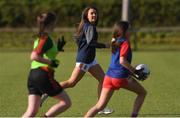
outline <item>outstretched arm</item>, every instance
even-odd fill
[[[93,46],[97,48],[109,48],[110,46],[111,45],[107,44],[97,42],[93,41],[95,42],[92,42],[88,45]]]
[[[93,46],[97,48],[109,48],[110,47],[109,44],[100,43],[92,39],[96,39],[97,38],[95,34],[96,34],[95,29],[95,27],[93,26],[88,26],[85,32],[86,39],[87,43],[91,46]]]

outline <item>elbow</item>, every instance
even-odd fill
[[[124,65],[124,60],[120,59],[120,61],[119,61],[121,65]]]
[[[119,63],[124,66],[126,65],[126,60],[122,57],[120,57]]]
[[[38,58],[38,54],[37,53],[33,51],[31,54],[30,58],[33,62],[33,60],[37,60]]]

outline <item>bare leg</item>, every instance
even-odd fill
[[[69,97],[65,91],[64,91],[58,95],[53,97],[54,98],[58,100],[59,102],[53,106],[47,111],[49,112],[46,112],[45,116],[50,117],[54,117],[58,115],[58,114],[63,112],[68,109],[71,105],[71,101]]]
[[[98,84],[98,90],[97,88],[98,94],[98,99],[99,99],[101,92],[103,82],[105,74],[103,70],[99,64],[97,64],[93,66],[87,71],[90,71],[88,72],[92,74],[91,75],[97,79],[99,83]],[[98,112],[98,114],[109,114],[113,112],[115,110],[112,109],[106,108]]]
[[[26,111],[23,115],[22,117],[34,117],[37,113],[39,108],[40,102],[40,98],[42,98],[38,95],[29,95],[28,98],[28,107]]]
[[[136,80],[132,79],[131,79],[129,80],[128,81],[128,86],[124,87],[123,88],[131,91],[136,93],[137,95],[137,96],[134,103],[132,114],[132,116],[136,116],[135,117],[137,116],[142,105],[144,101],[145,97],[147,93],[143,86],[140,85]]]
[[[79,67],[75,67],[70,78],[68,80],[61,82],[60,81],[60,85],[64,88],[74,87],[82,78],[84,76],[85,72],[80,69]]]
[[[101,89],[102,89],[102,85],[105,74],[103,70],[99,64],[97,64],[93,66],[87,71],[90,73],[91,73],[91,75],[97,79],[99,83],[98,84],[98,99],[100,97]]]
[[[108,102],[113,94],[114,90],[106,88],[103,88],[101,94],[100,98],[95,106],[94,106],[88,111],[84,117],[92,117],[96,115],[98,111],[99,111],[105,108]]]
[[[81,80],[85,73],[85,72],[80,69],[79,67],[75,67],[70,78],[68,80],[60,82],[60,84],[64,89],[68,88],[73,87]],[[48,97],[48,96],[46,93],[43,97],[42,95],[41,102],[40,106],[42,106],[42,105],[44,102]]]

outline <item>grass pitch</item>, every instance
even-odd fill
[[[180,88],[180,76],[179,72],[180,58],[179,52],[175,51],[168,51],[148,52],[143,51],[139,52],[133,52],[133,65],[137,64],[142,63],[149,65],[151,72],[149,79],[140,83],[145,87],[148,92],[146,99],[140,112],[140,116],[180,116],[180,102],[179,104],[180,96],[179,92]],[[1,61],[0,70],[0,117],[18,117],[22,115],[25,111],[27,106],[27,90],[26,86],[30,65],[30,52],[0,52],[0,63]],[[90,107],[96,103],[97,97],[97,82],[91,75],[87,73],[79,83],[74,88],[70,89],[66,89],[72,100],[72,107],[65,112],[59,115],[60,116],[68,117],[71,116],[75,117],[79,117],[83,116]],[[129,116],[132,110],[133,102],[136,96],[135,94],[125,90],[121,89],[119,91],[115,92],[108,105],[109,108],[112,108],[116,111],[112,114],[106,116],[110,117]],[[73,69],[75,65],[75,61],[76,53],[67,51],[68,52],[61,53],[58,57],[60,60],[60,65],[56,72],[56,78],[59,82],[69,78]],[[110,52],[106,50],[102,50],[97,52],[97,60],[101,65],[106,72],[110,61]],[[42,116],[43,113],[48,110],[48,108],[57,102],[50,97],[39,111],[38,116]],[[105,116],[103,115],[96,115],[99,116]]]

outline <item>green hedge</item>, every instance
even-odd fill
[[[58,19],[58,23],[57,21],[58,26],[68,27],[72,27],[79,22],[81,17],[81,13],[84,8],[89,5],[95,5],[99,10],[100,16],[99,27],[108,27],[113,25],[115,21],[121,19],[122,4],[122,0],[0,0],[0,27],[31,27],[36,25],[36,15],[42,11],[53,11],[57,13]],[[180,20],[180,0],[131,0],[130,11],[130,21],[134,27],[151,26],[175,26],[180,25],[179,18]]]
[[[158,48],[158,45],[169,45],[171,46],[178,45],[179,48],[180,46],[180,34],[177,32],[157,32],[159,33],[153,32],[144,33],[142,32],[138,32],[135,36],[135,33],[131,33],[130,41],[131,41],[133,49],[136,48],[135,46],[137,46],[138,49],[144,48],[146,46],[151,45],[149,46],[157,45],[156,47]],[[31,50],[32,48],[34,38],[33,37],[34,33],[30,32],[1,32],[0,39],[0,50],[11,50],[16,49],[27,50]],[[56,41],[60,36],[64,35],[67,42],[66,47],[65,45],[65,50],[76,50],[76,48],[77,48],[73,38],[73,33],[71,32],[56,32],[52,34],[52,36]],[[100,42],[109,43],[111,39],[111,32],[100,32],[99,35],[99,40]]]

